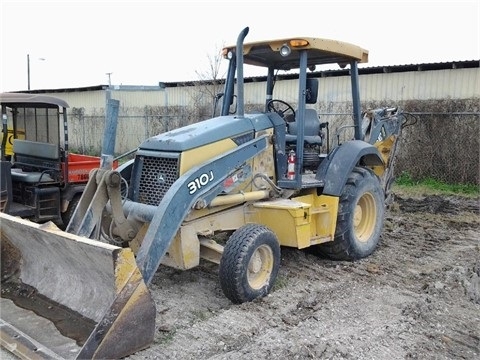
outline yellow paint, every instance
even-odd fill
[[[223,139],[223,140],[200,147],[185,151],[181,154],[180,163],[180,175],[182,175],[193,167],[213,158],[230,150],[238,146],[230,139]]]
[[[368,62],[368,51],[358,46],[348,43],[335,40],[319,38],[303,37],[301,38],[288,38],[265,41],[252,42],[244,44],[243,49],[245,55],[248,55],[254,46],[269,46],[272,51],[279,51],[283,44],[294,42],[298,43],[303,41],[306,45],[301,48],[304,49],[314,49],[333,56],[332,54],[337,54],[342,57],[347,58],[353,58],[362,63]],[[222,54],[226,55],[229,51],[235,51],[235,45],[227,46],[222,50]],[[254,59],[244,58],[245,63],[253,64]]]
[[[307,247],[310,243],[310,204],[287,199],[277,199],[272,201],[258,202],[253,204],[253,211],[248,214],[253,222],[263,224],[270,228],[277,236],[281,245],[300,248]]]
[[[377,176],[382,176],[389,163],[392,150],[396,140],[396,135],[392,135],[383,140],[375,142],[374,145],[378,150],[382,158],[384,165],[380,166],[373,166],[372,168]]]
[[[140,248],[146,233],[150,224],[151,223],[143,223],[143,224],[132,241],[129,242],[129,247],[131,248],[135,255],[137,254]]]
[[[219,213],[228,208],[235,205],[235,204],[231,205],[225,205],[211,208],[209,207],[201,209],[196,209],[192,211],[185,217],[184,221],[187,222],[193,221],[197,219],[200,219],[213,214]]]
[[[121,291],[126,284],[134,279],[142,276],[137,266],[134,255],[132,250],[128,248],[124,248],[112,252],[112,256],[115,256],[115,252],[118,251],[114,264],[115,286],[117,295]]]
[[[253,174],[257,174],[259,173],[264,174],[271,178],[275,182],[275,158],[273,144],[270,140],[266,149],[255,157],[254,157],[252,166]],[[271,137],[268,139],[272,139],[273,133],[273,129],[268,129],[260,133],[256,135],[258,136],[268,135]],[[268,184],[263,181],[256,181],[260,184],[265,186]],[[257,188],[253,188],[253,190],[258,190]]]
[[[115,342],[128,332],[132,335],[132,341],[127,339],[126,342],[130,346],[125,349],[126,355],[147,347],[153,342],[155,331],[155,312],[156,314],[155,304],[138,268],[132,274],[129,286],[136,286],[125,304],[116,315],[113,322],[104,335],[102,341],[98,343],[92,358],[119,358],[115,355]],[[132,319],[135,315],[135,319],[142,319],[142,321],[137,323],[132,330]],[[98,332],[98,328],[95,328],[94,335]]]
[[[162,259],[162,263],[167,266],[183,270],[190,269],[199,265],[200,255],[200,244],[194,227],[186,225],[180,228],[168,250],[166,256]]]
[[[259,177],[253,181],[253,175],[258,174],[262,174],[268,177],[275,183],[275,173],[274,152],[273,145],[270,141],[266,149],[256,156],[245,163],[244,169],[249,168],[250,174],[246,177],[244,181],[240,182],[233,187],[228,189],[228,195],[242,194],[246,197],[245,201],[251,201],[247,196],[252,191],[272,189],[268,182]],[[187,151],[182,154],[181,167],[181,173],[193,166],[210,159],[235,147],[232,141],[227,139],[196,149]],[[183,221],[192,221],[209,215],[213,213],[217,213],[234,205],[236,203],[217,205],[213,207],[208,207],[191,211]],[[274,129],[268,129],[258,133],[257,136],[272,135]]]
[[[13,142],[14,136],[13,129],[8,129],[7,133],[8,135],[6,144],[5,149],[5,155],[13,155]],[[23,130],[18,130],[17,128],[17,138],[20,139],[24,140],[25,138],[25,131]],[[4,132],[0,131],[0,139],[3,139],[3,133]]]
[[[315,244],[333,240],[335,232],[336,223],[338,208],[338,198],[324,195],[318,196],[315,193],[316,189],[312,189],[310,194],[305,195],[290,199],[278,199],[269,201],[259,202],[252,205],[246,215],[249,221],[263,224],[271,229],[277,236],[281,245],[290,247],[305,248]]]
[[[311,204],[311,234],[310,232],[311,240],[310,245],[321,243],[327,241],[332,241],[335,233],[338,210],[339,198],[333,196],[323,195],[317,196],[315,193],[317,189],[312,189],[310,194],[294,198],[296,200],[305,202]]]
[[[244,209],[244,205],[239,205],[229,208],[222,208],[222,211],[187,221],[184,222],[167,252],[169,254],[162,259],[162,264],[179,269],[189,269],[198,265],[200,260],[201,251],[199,236],[210,236],[217,232],[233,230],[237,229],[245,224]],[[211,248],[212,252],[215,247],[213,246]]]

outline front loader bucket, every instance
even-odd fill
[[[2,283],[0,303],[0,345],[21,358],[104,359],[117,359],[129,355],[150,345],[153,341],[155,325],[155,304],[138,268],[132,251],[74,235],[60,230],[51,223],[41,225],[5,214],[0,213],[1,236],[1,275]]]

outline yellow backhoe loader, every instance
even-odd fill
[[[219,281],[225,296],[235,303],[251,301],[270,293],[278,272],[282,247],[307,248],[334,259],[356,260],[368,256],[377,248],[383,226],[385,205],[393,178],[393,162],[404,117],[396,108],[389,107],[361,112],[357,63],[367,62],[368,52],[360,47],[343,42],[312,37],[299,37],[244,43],[249,30],[245,28],[239,35],[236,44],[223,48],[223,55],[229,62],[223,93],[214,99],[222,105],[219,115],[210,119],[154,136],[140,144],[133,159],[114,170],[105,166],[91,171],[89,181],[65,231],[58,230],[50,223],[41,225],[0,213],[2,250],[1,345],[21,357],[80,358],[120,358],[152,344],[155,327],[155,307],[148,287],[160,264],[183,269],[194,268],[202,258],[219,264]],[[331,63],[350,67],[353,123],[339,130],[353,133],[343,142],[328,142],[329,124],[321,121],[313,106],[318,100],[318,80],[309,73],[315,66]],[[259,100],[263,109],[246,115],[244,96],[244,63],[266,69],[265,99]],[[297,100],[295,106],[274,97],[274,87],[282,70],[292,70],[287,79],[297,79]]]

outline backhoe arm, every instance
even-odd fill
[[[373,145],[378,149],[384,163],[382,171],[381,180],[382,186],[384,190],[387,205],[391,202],[390,189],[394,181],[394,169],[395,163],[399,150],[400,138],[402,134],[403,121],[405,120],[405,116],[403,112],[397,108],[380,108],[378,109],[368,110],[364,115],[363,119],[362,130],[366,141]]]

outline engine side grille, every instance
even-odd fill
[[[178,178],[178,158],[153,157],[145,156],[143,158],[143,165],[141,171],[138,193],[138,201],[145,204],[158,206],[160,203],[163,197],[172,185]]]

